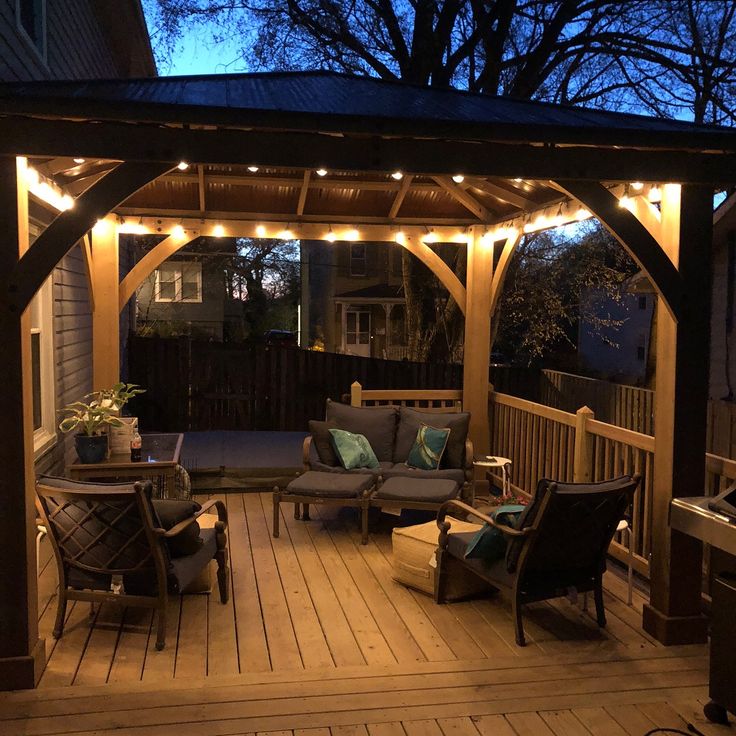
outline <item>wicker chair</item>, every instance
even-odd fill
[[[226,603],[229,597],[226,536],[227,512],[221,501],[208,501],[195,512],[191,505],[184,513],[185,517],[167,529],[163,529],[157,504],[190,502],[151,501],[152,482],[102,485],[51,477],[41,477],[37,484],[38,506],[52,545],[57,563],[59,584],[57,614],[53,634],[57,639],[62,636],[68,600],[96,603],[115,601],[126,605],[153,608],[158,612],[156,649],[161,650],[165,645],[166,616],[168,593],[181,593],[214,557],[218,564],[217,576],[221,602]],[[204,513],[215,506],[219,518],[214,528],[198,530],[191,525]],[[192,553],[182,554],[182,546],[187,546]]]
[[[605,628],[606,623],[603,599],[602,579],[606,566],[607,551],[619,523],[632,501],[641,476],[637,474],[599,483],[571,484],[540,480],[534,497],[513,529],[501,524],[460,501],[452,500],[445,503],[438,514],[437,523],[440,531],[437,554],[437,573],[435,577],[435,598],[438,603],[444,602],[444,590],[449,576],[474,573],[494,587],[510,589],[517,644],[524,647],[525,641],[521,612],[521,604],[564,596],[571,587],[581,592],[593,591],[598,625]],[[448,513],[473,516],[500,530],[507,537],[506,556],[497,560],[465,559],[465,551],[473,533],[451,533],[451,523],[444,519]]]

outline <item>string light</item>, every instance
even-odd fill
[[[178,170],[183,171],[187,170],[189,167],[189,163],[183,160],[178,163],[177,168]]]
[[[223,237],[225,234],[225,230],[224,226],[220,224],[216,224],[213,229],[213,236],[216,237]]]
[[[359,230],[353,228],[349,230],[345,233],[343,237],[347,240],[352,240],[350,241],[358,240],[360,236]]]
[[[258,225],[255,230],[256,234],[258,237],[262,238],[266,237],[266,233],[267,233],[265,226],[261,225]]]
[[[402,179],[403,177],[403,173],[399,170],[392,172],[391,176],[393,179],[398,181]]]
[[[437,236],[432,230],[428,230],[426,234],[421,238],[422,242],[427,243],[433,243],[437,241]]]
[[[631,188],[635,190],[635,191],[639,191],[643,189],[644,184],[640,181],[636,181],[631,183]]]
[[[247,167],[249,172],[254,173],[258,172],[260,167],[253,165]]]
[[[183,239],[185,236],[185,231],[183,225],[177,224],[172,228],[171,235],[178,239]]]
[[[520,183],[524,180],[521,178],[514,178],[513,182],[514,181],[516,183]]]
[[[330,226],[326,235],[325,238],[328,242],[333,243],[337,240],[337,237]]]
[[[406,243],[406,237],[404,232],[402,231],[398,231],[395,236],[395,242],[402,245]]]
[[[656,184],[650,188],[648,195],[649,201],[655,203],[660,202],[662,197],[660,188]]]
[[[322,177],[323,177],[327,175],[327,170],[323,168],[318,168],[315,173],[319,176]]]
[[[285,240],[291,240],[295,239],[294,234],[290,229],[287,224],[287,228],[283,230],[278,233],[278,238]]]
[[[26,170],[25,174],[26,182],[28,189],[33,195],[46,202],[59,211],[65,211],[74,208],[74,199],[69,195],[63,194],[61,189],[52,182],[41,176],[37,170],[29,166]]]
[[[73,158],[73,162],[78,165],[81,164],[85,163],[86,159],[84,158]]]
[[[588,210],[584,208],[579,208],[575,214],[575,219],[579,221],[586,219],[592,216],[592,213]]]
[[[461,174],[457,174],[453,176],[452,175],[452,179],[455,183],[459,184],[463,182],[465,177]]]

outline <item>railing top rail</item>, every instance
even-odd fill
[[[654,452],[654,437],[649,435],[630,430],[593,419],[589,419],[586,426],[588,432],[592,434],[629,445],[648,452]]]
[[[710,453],[706,453],[706,470],[714,474],[736,480],[736,460],[734,460],[719,456]]]
[[[458,389],[418,390],[404,390],[400,389],[388,390],[376,389],[378,390],[361,389],[361,398],[364,400],[422,400],[428,401],[435,400],[449,400],[454,401],[462,399],[462,390]]]
[[[608,381],[570,373],[553,369],[545,369],[541,369],[543,374],[549,377],[556,375],[568,377],[577,381],[599,384],[604,384],[615,389],[626,389],[648,394],[654,395],[654,390],[627,384],[619,384]]]
[[[490,402],[500,405],[506,406],[534,414],[553,421],[570,426],[575,426],[575,414],[570,413],[557,409],[506,394],[495,392],[491,392],[490,397]]]

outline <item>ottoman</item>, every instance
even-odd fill
[[[439,530],[435,521],[423,524],[394,529],[392,535],[393,567],[393,577],[396,581],[429,595],[434,595],[436,564],[435,554],[437,547]],[[490,586],[475,574],[468,572],[463,572],[447,580],[447,600],[458,600],[487,592]],[[475,533],[482,525],[458,520],[450,517],[446,517],[451,523],[451,533]]]
[[[375,480],[371,474],[357,473],[340,473],[313,471],[307,471],[289,483],[283,490],[275,486],[273,493],[273,537],[279,537],[279,506],[281,501],[293,502],[295,506],[295,518],[299,518],[300,503],[303,504],[304,511],[303,515],[304,521],[309,519],[309,504],[317,504],[355,507],[361,509],[361,523],[362,543],[367,545],[368,527],[368,511],[371,491],[375,489]]]
[[[455,481],[446,479],[433,479],[393,476],[384,481],[371,497],[371,505],[378,507],[391,507],[433,510],[438,510],[443,502],[457,498],[461,489],[460,485]]]

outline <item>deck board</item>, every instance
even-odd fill
[[[0,733],[139,736],[180,735],[349,736],[522,736],[526,733],[559,736],[628,736],[656,727],[693,723],[707,736],[724,732],[704,721],[699,700],[707,696],[707,661],[704,647],[662,648],[639,628],[641,596],[632,609],[625,604],[625,589],[618,580],[607,586],[608,629],[600,632],[590,615],[566,599],[531,605],[525,619],[530,646],[515,647],[509,604],[503,595],[437,606],[430,597],[403,587],[391,579],[391,537],[386,530],[374,530],[368,545],[361,545],[356,515],[347,510],[315,509],[309,522],[294,520],[291,505],[282,504],[281,537],[273,539],[271,494],[223,495],[230,517],[230,570],[232,593],[226,606],[220,603],[213,569],[213,592],[170,599],[166,649],[155,651],[155,617],[148,611],[104,604],[90,622],[88,604],[70,604],[65,636],[47,641],[48,663],[39,690],[9,694],[0,699]],[[56,608],[55,569],[44,540],[39,584],[40,628],[49,638]]]

